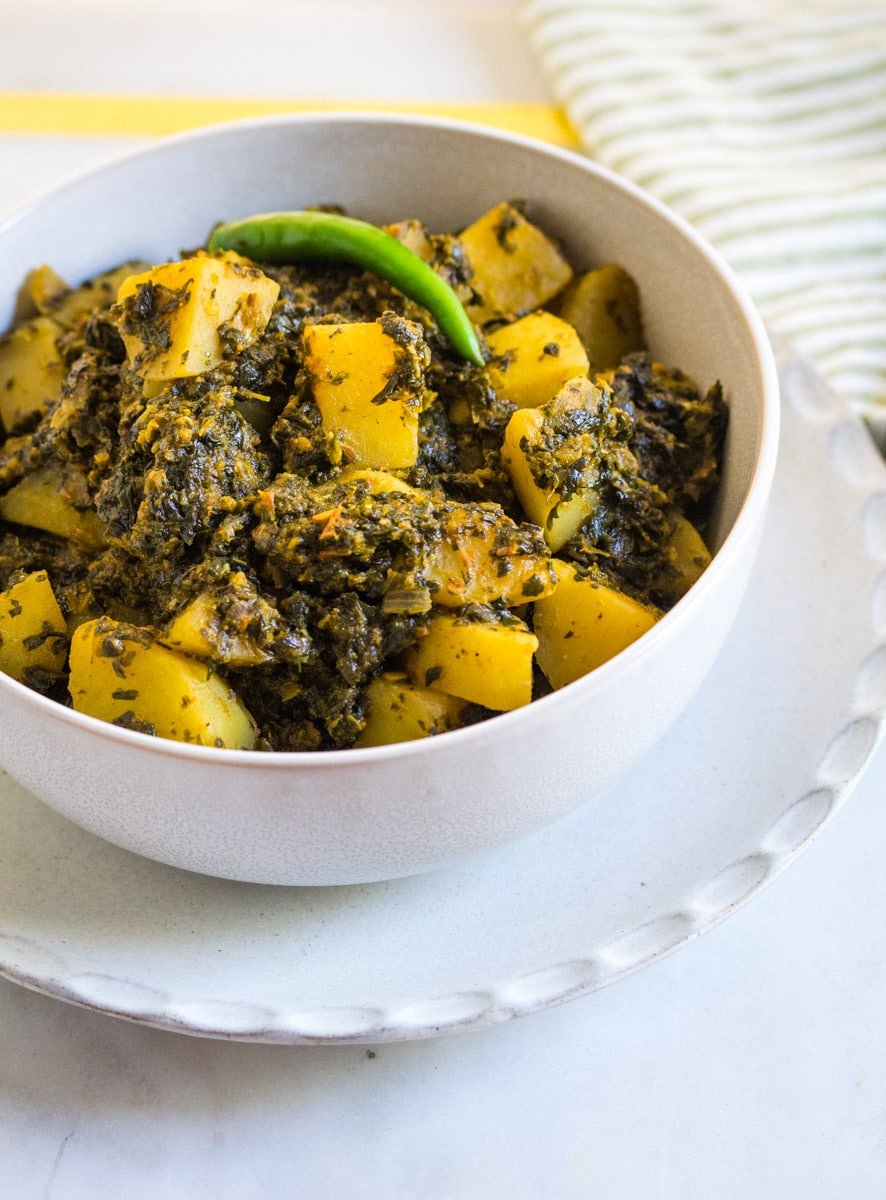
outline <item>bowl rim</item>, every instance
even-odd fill
[[[253,771],[361,769],[420,755],[437,755],[454,746],[491,737],[497,729],[517,729],[542,708],[547,713],[572,705],[581,693],[589,698],[605,688],[617,671],[640,666],[662,640],[686,623],[748,541],[756,536],[764,515],[775,470],[780,419],[779,385],[775,359],[764,324],[743,284],[720,254],[688,221],[644,189],[584,155],[527,136],[467,121],[426,115],[370,111],[319,111],[262,116],[205,125],[155,140],[67,176],[37,194],[0,221],[0,239],[6,239],[28,216],[45,208],[71,188],[173,147],[271,127],[360,124],[425,128],[509,145],[574,166],[641,204],[681,236],[699,254],[736,302],[760,370],[762,419],[751,480],[733,524],[702,576],[676,605],[633,644],[585,676],[522,707],[440,736],[381,746],[310,751],[263,752],[186,743],[142,734],[72,710],[0,672],[0,693],[6,690],[11,700],[55,721],[130,749],[198,763],[244,767]]]

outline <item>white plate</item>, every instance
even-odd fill
[[[832,815],[876,746],[886,699],[886,471],[862,426],[842,412],[810,369],[782,354],[784,433],[770,519],[749,595],[726,649],[684,717],[639,765],[593,804],[528,839],[432,875],[383,884],[304,890],[249,886],[192,875],[133,856],[96,839],[36,802],[8,779],[0,785],[0,973],[42,992],[131,1019],[199,1035],[277,1042],[378,1041],[428,1036],[508,1019],[601,988],[706,931],[776,877]]]

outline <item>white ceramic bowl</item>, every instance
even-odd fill
[[[11,321],[15,292],[28,269],[44,261],[74,281],[132,256],[160,262],[203,240],[216,220],[330,201],[376,223],[416,215],[436,229],[458,228],[501,199],[525,198],[541,227],[562,239],[574,265],[620,261],[640,282],[649,345],[657,356],[684,368],[704,385],[721,378],[732,412],[713,534],[715,560],[699,582],[651,632],[593,674],[521,710],[427,741],[363,750],[273,755],[202,748],[147,737],[74,713],[0,675],[0,763],[36,796],[95,834],[137,853],[190,870],[253,882],[314,885],[364,882],[419,872],[534,830],[590,799],[652,746],[685,705],[714,661],[737,611],[753,564],[775,464],[778,418],[776,370],[760,320],[725,265],[687,225],[639,190],[580,157],[527,140],[460,124],[415,118],[323,114],[235,123],[173,138],[68,182],[0,227],[0,329]]]

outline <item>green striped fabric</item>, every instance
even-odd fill
[[[521,0],[524,21],[550,81],[591,156],[649,190],[684,215],[716,245],[742,278],[772,328],[789,337],[854,407],[871,414],[886,405],[886,1],[828,0],[616,0]]]

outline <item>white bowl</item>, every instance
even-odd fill
[[[416,215],[438,230],[460,227],[501,199],[525,198],[540,226],[562,239],[572,263],[582,267],[617,260],[639,280],[649,344],[656,356],[683,368],[705,385],[722,379],[731,411],[724,470],[713,527],[714,562],[688,595],[638,642],[592,674],[521,710],[427,741],[364,750],[267,754],[196,747],[139,735],[75,713],[0,675],[0,763],[38,797],[83,827],[133,852],[190,870],[252,882],[315,885],[365,882],[420,872],[527,833],[586,802],[653,746],[699,686],[729,631],[753,565],[775,464],[778,421],[777,378],[770,348],[757,314],[724,263],[684,222],[635,187],[578,156],[528,140],[461,124],[417,118],[325,114],[233,123],[170,139],[68,182],[0,227],[0,329],[10,323],[16,290],[28,269],[44,261],[74,281],[132,256],[159,262],[203,241],[214,221],[332,201],[376,223]]]

